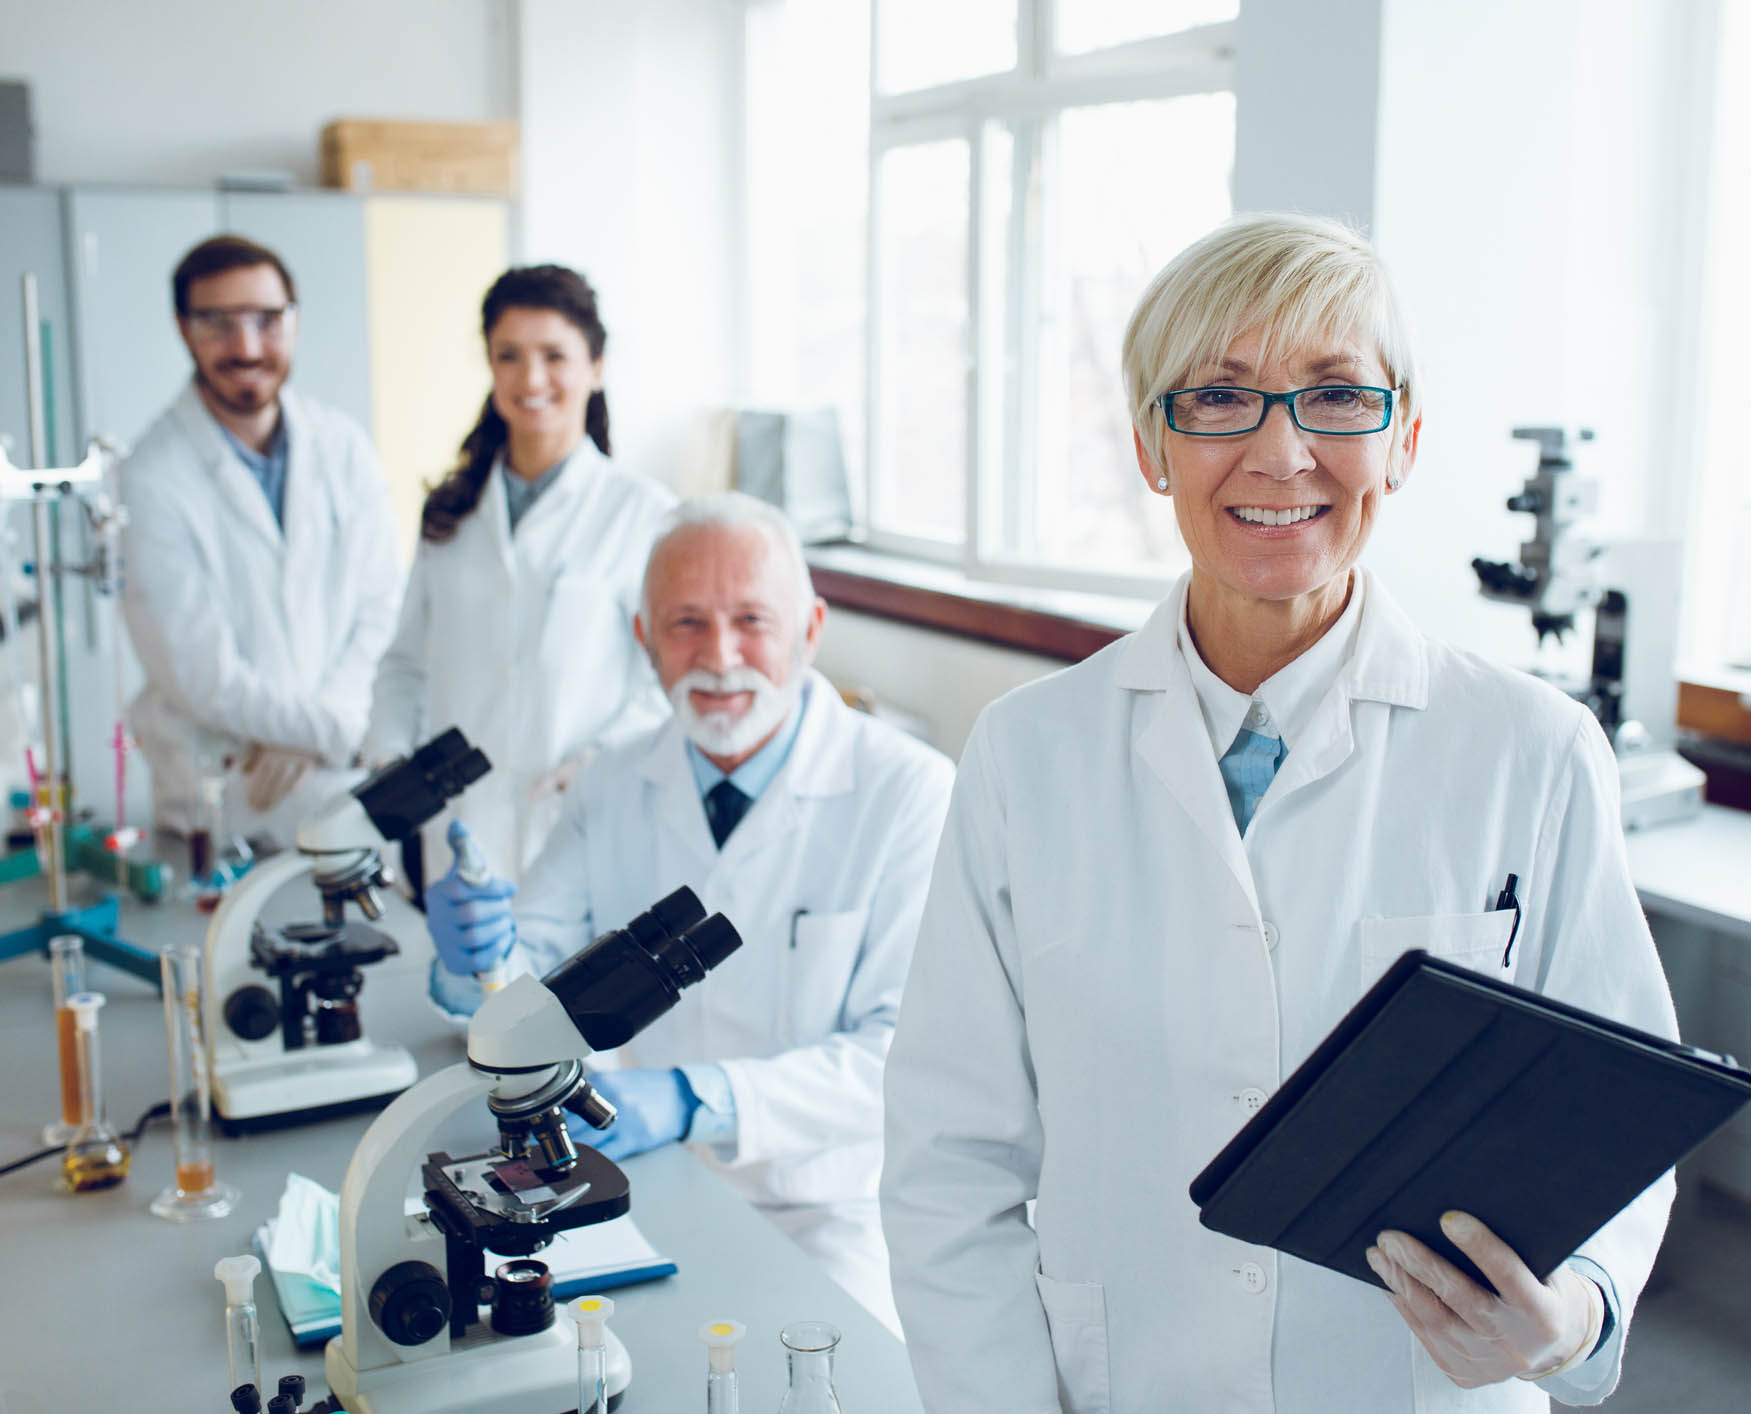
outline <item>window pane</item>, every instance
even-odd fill
[[[1239,0],[1061,0],[1056,7],[1056,46],[1059,53],[1074,54],[1176,32],[1196,26],[1232,20],[1238,16]]]
[[[880,168],[878,253],[880,294],[877,458],[871,519],[882,529],[958,541],[963,534],[967,435],[967,346],[969,317],[967,283],[969,150],[965,141],[955,140],[894,149],[884,155]]]
[[[1008,0],[877,0],[877,86],[884,93],[904,92],[1011,70],[1017,61],[1017,2]]]
[[[1130,313],[1149,280],[1174,254],[1229,216],[1234,124],[1234,96],[1225,93],[1067,110],[1057,124],[1056,190],[1048,195],[1055,229],[1043,303],[1033,435],[1037,452],[1031,535],[1016,550],[1046,562],[1130,573],[1176,573],[1184,562],[1170,506],[1149,492],[1137,469],[1120,374],[1121,341]]]

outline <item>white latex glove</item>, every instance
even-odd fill
[[[256,744],[250,747],[242,762],[246,800],[250,808],[260,814],[271,810],[295,788],[306,773],[316,762],[310,755],[299,751]]]
[[[1564,1366],[1596,1332],[1593,1319],[1597,1288],[1567,1266],[1558,1267],[1547,1282],[1540,1282],[1517,1254],[1482,1223],[1465,1213],[1449,1212],[1440,1219],[1445,1236],[1474,1262],[1496,1290],[1484,1288],[1415,1238],[1399,1231],[1383,1231],[1366,1255],[1369,1265],[1388,1287],[1391,1301],[1439,1367],[1461,1388],[1474,1388],[1522,1375],[1539,1376]]]

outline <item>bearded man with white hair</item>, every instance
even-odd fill
[[[481,996],[473,975],[505,959],[513,971],[543,972],[683,884],[736,925],[744,946],[615,1056],[593,1082],[620,1113],[605,1133],[578,1126],[576,1135],[615,1159],[682,1140],[819,1261],[843,1287],[896,1329],[876,1199],[882,1156],[882,1075],[954,774],[948,759],[890,726],[850,709],[812,665],[825,619],[793,529],[779,511],[744,494],[696,497],[676,508],[651,549],[635,631],[674,707],[674,719],[648,736],[595,757],[572,784],[563,818],[519,891],[502,881],[468,885],[454,868],[427,891],[428,922],[442,965],[433,971],[433,998],[453,1013],[471,1013]]]

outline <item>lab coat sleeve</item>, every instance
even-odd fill
[[[347,765],[366,735],[372,702],[372,685],[380,660],[396,632],[403,579],[397,532],[387,485],[373,446],[360,428],[352,430],[347,481],[355,589],[352,622],[318,689],[318,698],[344,726],[349,739],[345,759],[333,764]]]
[[[1023,981],[1006,854],[1007,810],[987,711],[966,747],[937,858],[886,1077],[886,1148],[880,1199],[895,1296],[923,1404],[935,1414],[1056,1414],[1060,1407],[1050,1335],[1035,1281],[1039,1253],[1024,1205],[1036,1195],[1044,1141],[1025,1019]]]
[[[132,644],[149,681],[166,693],[178,710],[193,721],[245,743],[258,743],[307,752],[331,764],[345,764],[356,748],[357,732],[317,696],[285,692],[269,684],[243,657],[224,613],[216,603],[211,575],[202,572],[207,562],[184,505],[174,496],[136,495],[129,498],[130,520],[123,534],[124,578],[123,611]]]
[[[1554,793],[1536,847],[1523,927],[1533,945],[1516,980],[1548,995],[1661,1036],[1677,1037],[1676,1020],[1665,978],[1631,878],[1620,816],[1618,769],[1609,745],[1591,715],[1578,709],[1579,720],[1570,745],[1563,782]],[[1563,1377],[1542,1382],[1548,1393],[1564,1404],[1587,1405],[1601,1403],[1616,1387],[1629,1323],[1659,1247],[1676,1187],[1670,1170],[1578,1249],[1608,1275],[1617,1300],[1617,1334],[1603,1351]]]
[[[934,754],[888,787],[894,799],[880,808],[891,818],[858,953],[835,1031],[822,1040],[765,1057],[720,1060],[733,1092],[737,1124],[734,1142],[718,1146],[719,1157],[732,1165],[795,1158],[881,1137],[883,1074],[951,788],[952,767]]]
[[[395,634],[377,665],[373,691],[370,721],[362,750],[367,764],[384,762],[409,753],[426,737],[425,716],[428,674],[426,656],[429,630],[431,555],[423,541],[416,552],[402,601]]]

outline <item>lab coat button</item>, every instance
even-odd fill
[[[1263,704],[1255,701],[1251,705],[1246,713],[1245,722],[1246,726],[1255,730],[1269,722],[1269,713]]]
[[[1264,1104],[1268,1097],[1264,1091],[1255,1087],[1250,1087],[1241,1091],[1237,1098],[1249,1113],[1256,1113]]]
[[[1263,1267],[1255,1263],[1247,1263],[1237,1269],[1237,1274],[1246,1290],[1254,1294],[1262,1293],[1266,1289],[1267,1275]]]
[[[1273,922],[1267,920],[1262,923],[1262,930],[1264,941],[1268,949],[1274,950],[1277,946],[1279,939],[1279,930]]]

